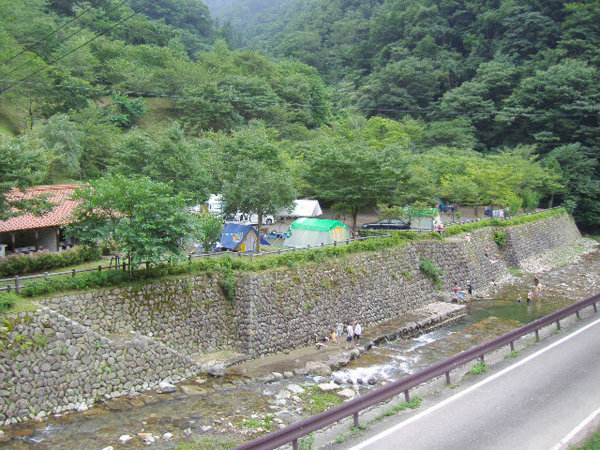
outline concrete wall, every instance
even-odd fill
[[[419,268],[421,258],[429,258],[436,267],[444,271],[442,292],[450,292],[455,281],[463,288],[470,279],[476,291],[508,275],[508,269],[546,250],[571,243],[580,234],[570,217],[564,215],[539,222],[500,230],[506,234],[507,243],[503,250],[495,244],[492,228],[441,241],[417,242],[406,246],[295,267],[236,275],[236,299],[230,301],[224,296],[217,275],[155,282],[141,286],[73,294],[41,300],[46,308],[35,313],[8,316],[8,325],[0,330],[0,425],[53,411],[82,408],[100,395],[117,396],[153,388],[166,377],[174,381],[198,372],[198,366],[190,357],[198,353],[231,347],[258,356],[314,342],[315,336],[327,336],[338,321],[360,320],[367,327],[438,299],[439,291]]]

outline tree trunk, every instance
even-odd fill
[[[357,238],[357,220],[358,208],[352,208],[352,212],[351,210],[352,216],[352,225],[353,237],[356,238]]]
[[[263,215],[262,213],[258,213],[258,217],[257,234],[258,232],[257,241],[257,253],[260,253],[261,251],[261,230]]]

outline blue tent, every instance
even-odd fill
[[[256,229],[250,225],[246,225],[233,223],[228,223],[222,233],[221,244],[225,249],[243,252],[252,252],[257,250],[257,245],[258,233]],[[261,236],[260,241],[261,245],[271,245]]]

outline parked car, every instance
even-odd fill
[[[250,214],[238,212],[233,216],[226,217],[225,223],[232,222],[247,225],[251,225],[255,226],[258,225],[258,214]],[[264,215],[262,221],[262,225],[273,225],[276,221],[274,215]]]
[[[410,228],[410,224],[401,220],[397,219],[387,219],[385,220],[381,220],[377,222],[363,224],[361,228],[367,230],[406,230]]]

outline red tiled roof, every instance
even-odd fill
[[[0,232],[7,232],[58,226],[66,224],[70,222],[70,217],[78,202],[71,199],[72,195],[76,189],[80,188],[80,185],[57,185],[53,186],[39,186],[27,189],[24,194],[18,190],[13,190],[8,194],[12,199],[29,198],[33,198],[39,195],[47,195],[49,202],[57,204],[52,210],[42,216],[38,216],[31,214],[20,215],[0,222]]]

